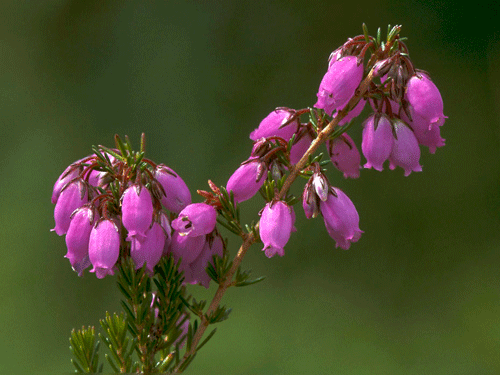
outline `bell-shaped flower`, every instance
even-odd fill
[[[345,178],[358,178],[360,174],[360,166],[361,156],[354,142],[350,136],[344,133],[332,141],[328,140],[327,143],[327,148],[332,162],[336,168],[342,172]]]
[[[367,162],[364,166],[364,168],[373,168],[379,171],[383,171],[383,164],[389,157],[392,151],[394,140],[391,123],[387,117],[383,115],[379,117],[375,114],[368,117],[368,118],[364,123],[364,127],[362,135],[362,150],[363,154],[367,160]]]
[[[349,248],[351,243],[358,241],[363,232],[359,228],[359,216],[355,207],[351,200],[340,189],[332,187],[332,189],[326,201],[320,201],[320,209],[324,219],[325,226],[329,234],[336,242],[336,247],[340,247],[345,250]]]
[[[329,192],[330,186],[330,185],[326,177],[323,173],[314,173],[312,177],[311,178],[311,183],[314,190],[320,200],[325,201],[327,200]]]
[[[290,237],[293,225],[292,213],[290,208],[284,201],[273,202],[268,203],[262,211],[259,230],[261,239],[264,244],[263,250],[266,256],[270,258],[277,254],[283,257],[284,253],[284,248]]]
[[[179,213],[186,206],[191,203],[191,194],[185,182],[170,168],[160,163],[155,170],[155,178],[162,186],[166,194],[166,195],[161,198],[161,202],[165,207],[168,210],[175,213]]]
[[[305,130],[302,134],[298,135],[298,140],[296,137],[296,142],[292,146],[290,152],[290,164],[297,164],[310,146],[313,140],[313,138],[309,132],[309,131]]]
[[[65,256],[70,262],[73,269],[79,268],[78,273],[80,277],[86,267],[82,269],[82,261],[86,258],[88,258],[89,250],[89,243],[90,235],[94,222],[94,216],[92,208],[87,205],[76,210],[73,214],[65,239],[68,251]],[[86,262],[87,267],[90,266],[90,262]]]
[[[242,164],[233,174],[232,174],[227,183],[226,188],[228,192],[233,191],[235,202],[240,203],[253,197],[263,185],[267,175],[266,171],[264,170],[265,164],[260,162],[257,158]]]
[[[395,169],[396,165],[402,167],[405,171],[405,176],[408,176],[412,171],[417,172],[422,171],[422,167],[419,163],[420,155],[420,149],[415,135],[408,125],[401,120],[395,118],[394,122],[395,138],[393,148],[389,158],[390,164],[390,169]]]
[[[195,237],[183,236],[178,233],[174,231],[172,237],[170,246],[169,251],[177,262],[182,257],[182,265],[186,266],[194,261],[200,254],[202,250],[205,243],[205,235]]]
[[[314,107],[324,109],[327,114],[331,116],[334,110],[339,110],[345,107],[345,106],[353,96],[363,77],[364,68],[362,62],[358,60],[357,56],[347,56],[332,62],[327,72],[320,83],[319,90],[317,94],[318,100]]]
[[[216,255],[222,258],[223,256],[223,249],[224,247],[223,242],[219,235],[212,238],[211,240],[210,236],[207,236],[207,240],[199,256],[190,266],[192,273],[192,279],[191,283],[195,284],[199,284],[207,288],[208,288],[211,280],[210,276],[207,274],[206,269],[209,263],[214,265],[213,257]]]
[[[306,218],[310,219],[316,217],[319,213],[319,202],[320,200],[309,182],[305,187],[302,195],[302,199],[303,207]]]
[[[54,212],[55,224],[55,228],[51,229],[59,235],[66,234],[71,222],[71,216],[74,211],[88,202],[88,196],[87,189],[81,180],[75,180],[75,181],[66,186],[60,193],[56,203]]]
[[[355,118],[360,115],[363,110],[367,100],[361,99],[357,104],[343,119],[339,121],[338,125],[341,126],[348,123]]]
[[[425,119],[418,115],[414,113],[412,116],[412,121],[410,121],[404,113],[401,115],[401,119],[410,125],[418,142],[418,144],[424,146],[428,147],[431,154],[435,154],[436,148],[445,146],[445,140],[440,135],[440,126],[434,126],[429,129],[428,127],[428,123]]]
[[[119,230],[115,223],[108,219],[104,219],[96,224],[91,230],[89,242],[89,258],[94,268],[89,272],[95,272],[97,278],[102,279],[108,274],[112,275],[114,274],[113,269],[118,259],[120,250],[120,235]]]
[[[410,105],[412,117],[415,114],[426,120],[429,131],[433,126],[442,126],[447,118],[443,113],[443,101],[440,92],[436,86],[426,74],[419,72],[418,74],[411,77],[408,82],[406,88],[406,97]]]
[[[148,271],[153,272],[154,268],[159,261],[162,255],[166,237],[164,230],[160,224],[156,222],[154,222],[151,228],[146,232],[145,237],[132,238],[131,243],[130,254],[138,270],[140,268],[146,263],[146,267]]]
[[[180,212],[178,218],[172,221],[172,228],[182,236],[187,236],[194,237],[207,234],[213,231],[216,224],[217,212],[214,207],[205,203],[195,203],[189,205]]]
[[[281,137],[287,141],[291,138],[294,133],[298,130],[299,122],[298,118],[286,124],[296,112],[292,109],[282,108],[278,108],[273,111],[265,118],[261,122],[258,127],[250,134],[250,138],[254,141],[264,138],[275,136]]]
[[[123,226],[127,229],[128,233],[127,240],[129,240],[133,237],[144,237],[146,231],[151,227],[153,216],[153,206],[151,194],[146,187],[138,185],[132,185],[125,190],[122,196],[122,220]]]
[[[67,184],[78,176],[79,172],[79,168],[73,164],[68,166],[65,170],[59,177],[54,185],[51,201],[54,205],[57,203],[59,196],[62,190]]]

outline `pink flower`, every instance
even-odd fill
[[[56,232],[60,236],[66,233],[70,225],[72,213],[78,208],[88,202],[88,195],[87,190],[84,184],[81,180],[75,180],[75,181],[64,187],[60,193],[54,210],[55,226],[56,227],[51,230]]]
[[[264,244],[263,250],[266,256],[270,258],[277,254],[283,257],[284,253],[284,248],[290,237],[293,225],[293,221],[291,209],[286,203],[282,201],[271,203],[267,203],[262,213],[260,223],[260,235],[261,239]]]
[[[322,80],[317,94],[318,100],[314,107],[324,109],[327,114],[331,116],[334,110],[342,110],[353,96],[363,77],[364,66],[361,62],[358,65],[358,58],[354,56],[347,56],[337,60],[331,60],[329,68]]]
[[[234,200],[239,203],[252,198],[262,186],[267,176],[265,170],[265,164],[258,161],[258,159],[254,159],[243,164],[232,174],[227,183],[226,188],[228,192],[232,191],[234,195]]]
[[[300,136],[300,137],[292,146],[290,153],[290,164],[297,164],[308,149],[312,143],[313,139],[309,131],[304,131]]]
[[[261,138],[265,138],[273,136],[278,136],[288,141],[298,129],[299,123],[298,119],[296,119],[287,125],[283,126],[294,114],[295,110],[282,108],[273,111],[265,118],[261,122],[258,128],[253,131],[250,135],[250,139],[256,141]]]
[[[155,170],[155,178],[162,186],[165,191],[166,195],[162,197],[161,202],[165,207],[168,210],[172,212],[178,213],[191,202],[191,194],[186,184],[172,169],[160,163]]]
[[[75,266],[80,266],[77,272],[80,277],[84,269],[90,266],[90,263],[88,259],[90,234],[94,223],[94,216],[92,208],[88,206],[83,206],[75,211],[73,215],[65,238],[68,251],[65,256],[70,262],[74,270],[76,271]],[[81,262],[87,257],[87,262]],[[85,268],[80,268],[85,264]]]
[[[363,154],[367,160],[367,162],[364,166],[364,168],[373,168],[379,171],[383,171],[383,164],[389,157],[392,151],[394,142],[394,137],[392,133],[392,127],[388,118],[384,115],[379,116],[373,114],[363,123],[364,127],[362,137],[362,150]]]
[[[412,117],[415,114],[426,120],[429,131],[433,126],[442,126],[447,118],[443,113],[443,103],[441,95],[438,89],[432,81],[426,74],[420,72],[409,79],[406,89],[406,97],[410,105]]]
[[[179,217],[172,221],[172,228],[182,235],[193,237],[208,234],[214,230],[216,223],[217,213],[214,207],[204,203],[197,203],[193,204],[190,204],[179,213]]]
[[[394,142],[393,148],[389,159],[390,161],[390,169],[395,169],[396,165],[402,167],[405,171],[405,176],[408,176],[412,171],[417,172],[422,171],[422,167],[419,163],[420,153],[420,149],[416,138],[413,132],[408,125],[401,120],[395,118],[393,122],[396,136]]]
[[[146,232],[145,237],[131,238],[131,245],[130,254],[136,265],[136,269],[141,268],[146,262],[147,271],[153,272],[154,268],[161,258],[166,238],[164,230],[158,222],[154,222],[151,228]]]
[[[190,283],[196,284],[200,284],[206,288],[208,288],[211,280],[210,276],[207,274],[206,269],[209,263],[213,265],[213,256],[216,255],[222,258],[223,256],[223,249],[224,247],[223,242],[220,236],[216,236],[211,240],[209,235],[200,255],[190,265],[192,279]]]
[[[360,163],[361,159],[360,154],[354,142],[350,136],[344,133],[332,141],[328,140],[327,143],[327,148],[332,162],[338,170],[344,173],[344,178],[358,178],[360,174]]]
[[[126,189],[122,196],[122,220],[123,226],[127,229],[128,233],[127,240],[129,240],[135,236],[144,237],[146,232],[152,224],[153,210],[152,198],[148,189],[143,186],[137,185],[133,185]]]
[[[320,209],[324,219],[325,226],[329,234],[336,242],[336,247],[340,247],[345,250],[349,249],[351,242],[357,242],[363,232],[359,228],[359,216],[355,207],[351,200],[340,189],[332,187],[329,195],[327,201],[320,201]]]
[[[95,272],[97,278],[102,279],[108,274],[113,275],[114,273],[112,269],[118,260],[120,248],[120,236],[118,228],[113,221],[106,219],[99,222],[92,228],[89,241],[89,258],[94,268],[89,272]]]
[[[360,115],[363,110],[367,100],[361,99],[358,103],[337,125],[341,126],[348,123],[355,118]]]
[[[174,232],[171,242],[169,250],[173,255],[175,260],[177,261],[182,258],[181,266],[182,264],[185,268],[196,259],[200,254],[202,250],[205,243],[205,235],[195,237],[183,236],[178,233],[179,232]]]

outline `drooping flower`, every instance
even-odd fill
[[[353,96],[362,79],[364,67],[360,61],[359,65],[357,56],[347,56],[335,61],[331,60],[329,68],[327,72],[320,83],[319,90],[317,94],[318,100],[314,107],[324,109],[327,114],[331,116],[334,110],[339,110],[345,107],[345,106]]]
[[[429,77],[424,73],[419,72],[419,73],[411,77],[407,83],[406,92],[406,97],[410,105],[412,116],[415,114],[426,120],[429,131],[433,126],[442,126],[447,118],[443,113],[443,101],[439,90]]]
[[[339,121],[338,125],[341,126],[348,123],[355,118],[360,115],[363,110],[367,100],[361,99],[357,104],[343,119]]]
[[[261,239],[264,244],[263,250],[266,256],[270,258],[277,254],[283,257],[284,253],[284,248],[290,237],[293,225],[292,213],[290,207],[283,201],[273,202],[267,203],[262,213],[260,221],[260,235]]]
[[[180,212],[178,217],[172,223],[172,228],[182,235],[193,237],[208,234],[214,230],[216,224],[217,212],[213,206],[203,203],[195,203],[187,206]]]
[[[389,157],[392,151],[394,142],[394,137],[392,133],[392,127],[388,118],[384,114],[379,117],[375,114],[373,114],[363,123],[364,127],[362,135],[362,150],[363,154],[367,160],[367,162],[364,166],[364,168],[373,168],[379,171],[383,171],[383,164]]]
[[[300,133],[302,134],[297,135],[298,139],[296,137],[296,143],[293,144],[290,151],[290,164],[297,164],[310,146],[313,140],[313,138],[308,130],[306,129]]]
[[[419,163],[420,155],[420,149],[415,135],[408,125],[401,120],[395,118],[393,122],[396,137],[395,138],[392,151],[389,158],[390,164],[390,169],[395,169],[396,165],[402,167],[405,171],[405,176],[408,176],[412,171],[417,172],[422,171],[422,167]]]
[[[250,137],[254,142],[262,138],[276,136],[280,137],[288,141],[297,130],[299,125],[299,119],[295,119],[288,124],[286,124],[296,112],[292,109],[282,108],[278,108],[273,111],[265,118],[261,122],[258,128],[251,132]]]
[[[56,232],[60,236],[66,233],[70,225],[72,213],[78,208],[88,202],[88,193],[85,184],[79,178],[64,187],[60,193],[54,210],[55,226],[52,230]]]
[[[345,178],[358,178],[360,174],[360,166],[361,156],[354,142],[350,136],[344,133],[332,141],[328,140],[327,143],[327,148],[332,162],[336,168],[342,172]]]
[[[265,164],[260,162],[258,159],[254,159],[242,164],[231,176],[228,181],[226,187],[228,194],[231,190],[233,192],[235,201],[239,203],[249,199],[253,197],[263,185],[266,178]]]
[[[170,246],[169,251],[173,255],[175,260],[178,261],[181,257],[182,259],[181,265],[186,267],[196,259],[200,254],[202,250],[205,243],[205,235],[195,237],[185,236],[180,235],[178,232],[174,232],[171,242]]]
[[[59,177],[54,185],[51,201],[54,205],[57,203],[59,196],[62,190],[67,184],[78,176],[79,172],[78,167],[73,163],[72,165],[68,166],[65,170]]]
[[[130,254],[135,264],[137,269],[141,268],[145,263],[148,270],[152,273],[154,268],[159,261],[162,255],[166,237],[163,229],[159,223],[154,222],[151,228],[145,233],[145,237],[133,237],[131,240]]]
[[[84,269],[90,265],[90,261],[81,263],[86,257],[88,260],[90,234],[95,220],[92,208],[88,206],[83,206],[75,211],[72,216],[70,224],[65,239],[68,251],[65,256],[70,262],[74,270],[78,272],[80,277]],[[86,265],[86,267],[82,269],[82,265]]]
[[[148,189],[143,186],[137,185],[132,185],[126,189],[122,196],[122,220],[123,226],[127,229],[128,233],[127,240],[129,240],[133,237],[144,237],[146,232],[151,227],[153,216],[153,206],[151,194]]]
[[[89,272],[95,272],[97,278],[101,279],[108,275],[114,275],[113,268],[117,261],[119,256],[120,244],[120,237],[119,230],[115,223],[108,219],[104,219],[96,224],[91,230],[89,242],[89,258],[94,268]]]
[[[213,265],[214,264],[213,260],[214,254],[222,258],[223,256],[223,249],[224,247],[222,239],[218,236],[213,237],[211,240],[209,235],[207,239],[200,255],[190,264],[192,278],[191,283],[195,284],[199,284],[207,288],[208,288],[211,280],[210,276],[207,274],[206,269],[209,263]]]
[[[359,228],[359,216],[355,207],[351,200],[340,189],[332,187],[329,195],[327,201],[320,201],[320,207],[321,213],[324,219],[325,226],[329,234],[336,242],[336,247],[340,247],[345,250],[349,249],[351,243],[358,241],[363,232]]]
[[[412,116],[412,121],[409,120],[407,116],[403,113],[401,116],[401,119],[410,125],[418,142],[418,144],[424,146],[428,147],[431,154],[435,154],[436,148],[445,146],[445,140],[440,135],[440,126],[434,126],[429,129],[428,125],[428,121],[423,118],[414,112]]]
[[[175,213],[179,213],[186,206],[191,203],[191,194],[185,182],[170,168],[160,163],[155,170],[155,178],[162,186],[166,194],[166,195],[161,198],[161,202],[165,207],[168,210]]]

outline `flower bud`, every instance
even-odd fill
[[[172,228],[178,232],[182,236],[187,236],[194,237],[207,234],[214,230],[216,223],[217,213],[214,207],[204,203],[196,203],[189,205],[180,212],[178,217],[172,223]]]
[[[359,228],[359,216],[353,203],[340,189],[332,187],[332,189],[326,201],[320,201],[320,207],[324,220],[325,226],[329,234],[336,242],[336,247],[340,247],[345,250],[349,249],[351,242],[357,242],[363,232]]]
[[[390,163],[390,169],[395,169],[396,165],[402,167],[405,171],[405,176],[408,176],[412,171],[417,172],[422,171],[422,167],[419,163],[420,153],[420,149],[416,137],[410,127],[401,120],[397,119],[393,121],[396,136],[391,154],[389,159]]]
[[[89,272],[95,272],[97,278],[102,279],[108,274],[113,275],[114,273],[112,269],[118,260],[120,249],[120,236],[119,231],[114,222],[108,219],[101,220],[96,226],[92,228],[89,241],[89,258],[94,268]]]
[[[75,180],[75,181],[65,186],[58,197],[54,212],[55,226],[56,227],[51,230],[56,232],[60,236],[66,233],[70,225],[72,213],[78,208],[88,202],[88,194],[84,183],[80,180]]]
[[[362,79],[364,67],[362,63],[358,63],[358,58],[355,56],[347,56],[337,60],[331,60],[329,68],[322,80],[317,94],[318,100],[314,107],[324,109],[327,114],[331,116],[334,110],[339,110],[345,107],[345,106],[353,96]]]
[[[250,139],[256,141],[261,138],[265,138],[273,136],[278,136],[288,141],[298,129],[299,124],[299,120],[297,119],[286,125],[283,125],[288,122],[295,112],[293,109],[288,109],[280,108],[273,111],[265,118],[261,122],[258,128],[253,131],[250,135]]]
[[[128,233],[127,240],[129,240],[135,236],[144,237],[146,232],[152,224],[153,210],[152,198],[148,189],[143,186],[137,185],[132,185],[126,189],[122,196],[122,220],[123,226],[127,229]]]
[[[266,204],[261,216],[260,223],[260,235],[261,239],[264,244],[263,250],[266,256],[270,258],[277,254],[283,257],[284,253],[284,248],[290,237],[293,225],[292,213],[290,208],[284,201],[280,201]]]
[[[343,172],[344,178],[358,178],[360,174],[360,163],[361,159],[360,154],[354,142],[350,136],[344,133],[332,141],[328,140],[327,143],[327,148],[332,162],[337,169]]]
[[[387,117],[383,115],[378,118],[377,115],[372,115],[363,123],[364,127],[362,135],[362,150],[363,154],[367,160],[367,162],[364,166],[364,168],[373,168],[379,171],[383,171],[383,163],[390,157],[394,142],[394,137],[392,133],[392,127],[390,122]]]
[[[83,206],[75,211],[72,217],[65,239],[68,251],[65,256],[70,262],[72,267],[76,271],[75,265],[80,265],[78,272],[80,277],[84,269],[91,265],[89,261],[85,262],[86,266],[85,268],[80,268],[84,265],[81,262],[86,258],[88,258],[89,250],[89,243],[90,235],[94,222],[93,210],[88,206]]]
[[[228,192],[232,191],[234,195],[234,200],[239,203],[252,198],[262,186],[266,178],[265,174],[263,170],[264,164],[255,159],[241,165],[232,175],[228,180],[226,188]]]
[[[161,164],[156,167],[155,176],[156,180],[161,184],[166,194],[166,195],[162,197],[161,202],[165,207],[168,210],[175,213],[179,213],[186,206],[191,203],[191,194],[186,184],[172,169],[162,164]]]

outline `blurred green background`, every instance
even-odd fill
[[[345,180],[331,167],[330,180],[350,196],[359,211],[364,236],[348,251],[336,250],[320,219],[308,221],[297,208],[297,228],[283,258],[267,259],[255,244],[243,263],[257,276],[266,275],[266,281],[251,287],[229,291],[223,302],[234,309],[229,320],[220,325],[216,336],[199,354],[190,369],[192,374],[500,374],[499,102],[500,97],[498,5],[479,1],[469,8],[452,1],[325,2],[321,1],[143,1],[79,0],[0,1],[0,78],[1,164],[0,239],[4,249],[0,269],[2,285],[0,315],[0,373],[71,372],[68,336],[71,328],[97,324],[106,311],[120,310],[114,277],[98,280],[90,273],[79,279],[65,258],[65,241],[49,230],[53,225],[52,185],[68,164],[90,153],[91,144],[113,145],[113,134],[129,135],[137,146],[140,132],[146,132],[148,158],[169,165],[181,175],[193,191],[207,188],[207,179],[222,185],[252,149],[248,135],[275,106],[304,107],[314,105],[317,87],[326,69],[329,52],[360,32],[364,21],[373,35],[378,27],[402,23],[415,66],[430,72],[444,99],[447,121],[441,132],[448,144],[432,155],[422,150],[423,172],[404,177],[402,171],[363,171],[360,180]],[[255,218],[262,202],[257,198],[241,206],[249,222]],[[208,297],[215,291],[192,287],[193,293]],[[240,243],[232,236],[229,243],[233,255]],[[360,125],[350,133],[360,142]]]

